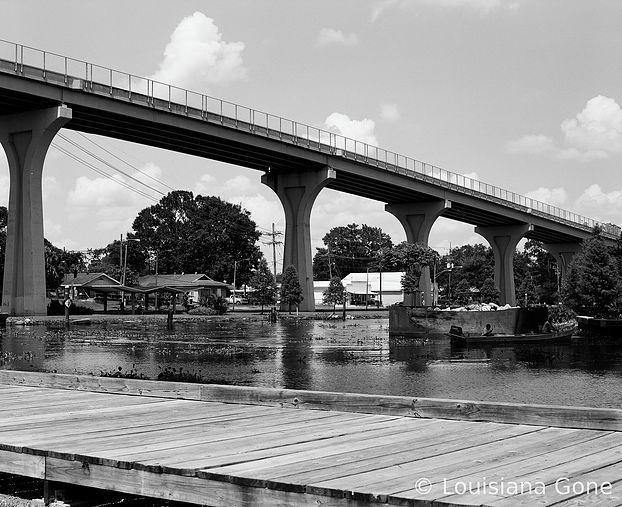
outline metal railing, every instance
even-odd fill
[[[618,238],[622,230],[617,225],[600,222],[567,210],[541,202],[496,186],[458,174],[412,158],[325,130],[203,94],[191,91],[145,77],[137,76],[84,61],[0,39],[0,71],[13,73],[26,78],[40,80],[67,87],[164,110],[292,144],[316,151],[353,160],[458,192],[501,204],[540,217],[588,231],[599,225],[605,235],[611,238]]]

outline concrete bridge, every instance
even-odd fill
[[[439,215],[471,224],[491,244],[495,258],[495,282],[500,290],[502,303],[514,303],[513,255],[518,242],[524,237],[542,241],[564,269],[581,242],[597,224],[602,227],[605,240],[612,242],[620,236],[620,227],[594,220],[434,166],[423,162],[304,124],[163,83],[7,41],[0,41],[0,141],[8,158],[10,177],[9,215],[2,304],[2,311],[11,314],[42,314],[46,312],[41,183],[44,158],[54,135],[62,128],[111,137],[239,165],[263,172],[260,180],[274,190],[283,205],[286,219],[284,265],[293,264],[298,269],[304,296],[301,310],[314,310],[310,216],[314,201],[324,187],[385,202],[387,211],[396,216],[405,229],[407,240],[427,245],[431,227]],[[429,272],[422,276],[421,291],[430,295]]]

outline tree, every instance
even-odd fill
[[[470,297],[471,297],[470,286],[466,279],[464,278],[455,286],[455,295],[454,299],[457,304],[462,305],[469,303]]]
[[[323,238],[325,248],[318,248],[313,260],[313,271],[315,280],[328,279],[332,276],[338,276],[342,278],[353,272],[364,272],[368,267],[377,271],[378,261],[378,252],[383,249],[391,248],[393,245],[390,237],[379,228],[366,225],[348,224],[350,225],[332,228]]]
[[[283,274],[283,278],[281,287],[280,296],[281,302],[288,305],[289,313],[291,313],[292,305],[299,305],[303,300],[302,290],[300,284],[296,268],[292,265],[287,266]]]
[[[549,252],[545,250],[542,243],[534,240],[528,240],[525,245],[523,254],[527,259],[526,269],[523,276],[517,276],[515,270],[515,280],[523,280],[528,276],[532,278],[536,290],[535,295],[537,303],[555,304],[558,299],[558,268],[556,260]],[[524,291],[522,296],[524,300]]]
[[[440,264],[444,266],[448,263],[452,263],[456,266],[461,266],[461,268],[452,270],[452,284],[458,285],[464,278],[468,283],[469,287],[481,287],[485,279],[494,276],[494,256],[491,248],[482,244],[466,245],[452,248],[448,255],[442,257]]]
[[[528,307],[536,304],[540,302],[536,285],[535,286],[534,280],[530,273],[528,273],[522,280],[519,286],[516,290],[516,299],[519,305],[523,307]]]
[[[482,303],[499,303],[500,291],[496,286],[493,279],[489,277],[490,278],[485,279],[480,289],[480,295]]]
[[[143,243],[136,240],[135,236],[131,234],[127,234],[126,239],[122,242],[119,240],[115,240],[102,248],[90,250],[91,261],[88,267],[88,271],[92,273],[98,272],[102,272],[119,281],[123,280],[123,265],[126,259],[125,251],[127,246],[127,266],[125,272],[125,285],[132,285],[137,284],[139,276],[149,273],[149,253]],[[123,246],[123,254],[121,251]]]
[[[251,269],[257,266],[262,254],[256,244],[261,235],[250,217],[250,213],[239,205],[228,203],[217,197],[194,196],[190,191],[172,191],[156,204],[140,211],[133,224],[135,235],[154,258],[157,256],[160,272],[176,273],[201,272],[217,280],[233,281],[234,261],[237,261],[236,284],[248,284],[252,273]]]
[[[46,272],[46,287],[51,290],[58,288],[66,275],[74,272],[76,273],[85,269],[85,264],[82,252],[67,251],[54,246],[48,240],[44,239],[45,270]]]
[[[391,249],[383,251],[382,263],[390,269],[401,271],[405,273],[402,277],[401,282],[404,293],[411,296],[419,291],[419,284],[421,273],[424,267],[431,266],[439,261],[439,254],[434,250],[427,246],[416,243],[402,242]]]
[[[337,304],[342,304],[345,300],[345,290],[340,278],[335,275],[330,281],[329,285],[326,291],[323,292],[323,302],[327,304],[333,304],[333,311],[335,311]]]
[[[579,251],[574,257],[569,266],[562,288],[562,299],[565,305],[577,312],[586,313],[599,317],[617,316],[619,313],[620,301],[622,290],[618,267],[616,261],[605,244],[599,229],[595,229],[593,235],[584,240]]]
[[[268,266],[266,259],[262,257],[259,262],[259,266],[258,268],[250,280],[250,284],[254,290],[252,299],[261,305],[261,312],[263,315],[264,305],[270,305],[276,303],[277,287],[275,279]]]

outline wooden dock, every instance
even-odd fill
[[[622,505],[622,410],[522,405],[191,384],[0,370],[0,471],[49,481],[213,506],[279,505],[284,506],[356,506],[376,503],[398,505]]]

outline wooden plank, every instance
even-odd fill
[[[263,459],[248,461],[238,464],[201,470],[204,477],[222,480],[229,480],[234,477],[248,477],[255,481],[273,479],[277,477],[328,468],[350,463],[360,464],[363,459],[376,464],[379,457],[389,456],[398,463],[405,448],[409,450],[414,448],[420,450],[428,446],[438,446],[440,439],[445,443],[458,440],[462,441],[471,436],[482,432],[481,428],[476,427],[478,423],[466,423],[445,420],[436,422],[433,427],[416,428],[405,428],[400,433],[378,438],[372,438],[339,444],[333,443],[326,447],[319,447]]]
[[[343,424],[355,421],[354,416],[347,420],[345,414],[341,414],[344,418],[335,421],[333,417],[330,421],[322,419],[304,424],[291,424],[287,430],[275,428],[269,425],[264,428],[250,427],[243,431],[232,432],[226,431],[214,434],[199,435],[187,439],[161,443],[143,443],[137,447],[122,449],[106,450],[108,449],[97,450],[97,460],[104,459],[101,463],[113,466],[124,466],[128,462],[132,463],[135,468],[151,470],[155,467],[160,468],[161,464],[173,459],[179,459],[180,454],[190,461],[204,455],[206,451],[225,447],[230,450],[243,448],[248,449],[262,448],[280,445],[285,442],[315,440],[335,434],[343,434],[351,431],[352,424]],[[90,455],[75,454],[81,459],[89,459]]]
[[[288,507],[294,505],[302,507],[365,507],[364,503],[343,498],[331,498],[308,494],[299,494],[260,488],[254,488],[193,477],[148,472],[140,470],[127,470],[86,463],[48,458],[46,463],[45,472],[47,480],[55,481],[161,499],[220,507],[228,507],[232,506],[249,507],[261,506]]]
[[[604,450],[595,449],[592,453],[576,457],[568,456],[565,461],[532,473],[518,476],[520,480],[531,481],[540,481],[546,484],[554,484],[559,478],[568,478],[574,480],[581,477],[588,476],[597,477],[590,474],[601,474],[601,470],[607,469],[598,480],[603,481],[618,482],[622,477],[622,447],[618,441],[616,446]],[[531,505],[532,495],[531,499],[524,495],[519,495],[508,499],[500,499],[492,504],[501,506],[508,505]],[[551,492],[550,488],[547,488],[547,497]]]
[[[149,430],[130,434],[123,432],[113,435],[78,435],[60,442],[53,438],[38,444],[41,449],[49,448],[49,455],[57,457],[92,455],[100,456],[100,451],[105,451],[105,456],[109,453],[120,453],[124,454],[135,453],[139,454],[144,451],[156,448],[161,448],[165,449],[182,447],[191,443],[201,443],[221,438],[227,440],[237,438],[238,435],[254,435],[274,433],[295,425],[300,428],[306,428],[311,425],[311,421],[320,420],[317,424],[321,424],[325,419],[335,419],[342,414],[318,413],[308,413],[309,417],[303,420],[297,419],[287,422],[282,422],[283,414],[251,414],[250,419],[243,414],[237,414],[233,417],[226,414],[214,419],[196,423],[180,428],[165,428],[158,431]],[[245,421],[245,424],[239,424],[240,429],[234,424],[238,421]],[[264,427],[268,430],[261,431]]]
[[[221,447],[210,451],[208,455],[204,455],[193,461],[186,458],[175,457],[165,463],[161,462],[162,468],[166,471],[170,468],[170,473],[179,473],[180,466],[192,471],[196,469],[230,465],[263,459],[316,449],[325,449],[349,443],[365,442],[384,437],[393,438],[398,438],[406,432],[417,431],[425,426],[435,425],[440,422],[433,420],[402,418],[404,419],[394,421],[389,425],[385,425],[363,432],[350,433],[320,440],[299,442],[255,450],[250,450],[242,448],[238,450]],[[444,421],[453,424],[462,424],[457,421]]]
[[[472,436],[457,444],[451,442],[447,444],[441,443],[434,449],[420,451],[413,449],[408,459],[408,453],[401,463],[394,465],[388,460],[386,464],[380,459],[375,463],[363,463],[360,471],[355,463],[311,473],[285,476],[274,480],[280,483],[294,482],[307,484],[307,490],[317,494],[343,494],[347,491],[355,491],[373,495],[384,495],[411,488],[417,479],[424,477],[432,470],[439,467],[445,468],[450,465],[457,469],[466,468],[476,460],[483,460],[495,453],[514,448],[520,448],[536,445],[551,437],[552,433],[561,429],[537,429],[529,426],[509,425],[490,438],[484,429],[480,435]]]
[[[519,477],[529,473],[535,473],[552,465],[576,459],[586,454],[598,453],[619,445],[622,436],[618,433],[607,433],[590,430],[578,430],[581,432],[551,439],[541,444],[534,450],[516,448],[490,459],[472,463],[471,465],[458,468],[457,472],[450,468],[432,468],[426,471],[425,477],[431,480],[429,491],[425,496],[411,486],[405,491],[391,493],[389,497],[412,499],[419,501],[467,502],[476,501],[481,503],[497,500],[498,496],[477,495],[476,500],[469,495],[453,495],[458,484],[481,484],[484,480],[501,482]]]
[[[14,427],[9,431],[3,431],[4,441],[13,441],[23,438],[27,440],[28,445],[40,445],[50,440],[56,443],[89,439],[97,439],[150,431],[165,430],[171,428],[180,428],[201,423],[215,423],[235,419],[263,417],[272,414],[277,409],[255,410],[247,406],[236,406],[219,407],[212,411],[210,406],[189,407],[185,400],[170,400],[164,406],[149,404],[142,410],[132,413],[121,413],[119,418],[101,418],[96,414],[87,413],[78,418],[56,421],[51,424],[47,422]]]
[[[61,388],[110,393],[235,403],[255,404],[288,407],[433,418],[496,422],[548,426],[622,431],[622,410],[616,409],[538,405],[417,398],[398,396],[382,396],[353,393],[341,393],[231,386],[207,385],[88,376],[0,370],[0,384]]]
[[[339,393],[213,385],[202,385],[201,398],[208,400],[275,405],[286,407],[306,408],[347,411],[432,418],[495,422],[592,429],[604,429],[622,431],[622,410],[610,409],[505,403],[417,398],[397,396],[381,396],[352,393]]]
[[[369,431],[378,427],[394,424],[396,421],[391,420],[383,423],[347,424],[329,424],[315,425],[305,431],[295,428],[285,432],[274,432],[258,436],[252,433],[245,436],[232,439],[221,437],[206,443],[186,442],[184,447],[161,449],[155,449],[148,452],[142,451],[132,455],[117,456],[116,459],[131,460],[135,468],[143,468],[150,469],[154,466],[161,467],[173,461],[179,461],[181,455],[189,462],[194,462],[203,460],[217,454],[236,452],[249,452],[306,442],[315,442],[352,433]],[[181,462],[177,473],[187,473],[190,467]],[[195,468],[204,468],[201,464]]]
[[[26,423],[47,423],[52,424],[59,421],[84,418],[94,418],[100,413],[104,418],[106,414],[110,417],[114,416],[117,412],[121,413],[125,412],[129,414],[134,412],[147,410],[148,407],[163,406],[168,406],[177,402],[177,400],[152,398],[134,398],[135,403],[126,403],[119,405],[95,409],[81,409],[79,406],[65,412],[50,412],[33,416],[25,416],[5,418],[0,418],[0,427],[5,428],[18,427]],[[183,399],[178,401],[182,403],[186,403]]]
[[[613,483],[609,492],[599,489],[596,493],[594,489],[590,489],[589,493],[562,501],[556,504],[556,507],[569,507],[584,506],[588,505],[591,507],[619,507],[622,503],[622,481],[617,480]]]
[[[200,385],[194,384],[177,382],[149,381],[108,377],[99,377],[84,375],[74,375],[4,370],[0,370],[0,384],[18,385],[89,391],[116,394],[123,394],[194,400],[200,400]]]
[[[37,456],[0,450],[0,472],[41,479],[45,478],[45,458],[41,456]]]

